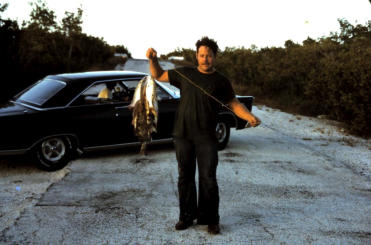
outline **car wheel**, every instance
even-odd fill
[[[223,150],[227,145],[229,141],[230,133],[230,126],[225,122],[221,121],[217,123],[216,130],[216,136],[218,143],[218,150]]]
[[[72,155],[72,149],[70,141],[64,137],[52,137],[43,140],[38,146],[36,150],[37,165],[40,169],[48,171],[55,171],[61,169],[67,165],[71,159]]]

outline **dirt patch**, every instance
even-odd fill
[[[234,163],[238,163],[243,162],[242,159],[243,159],[243,155],[239,153],[233,152],[226,152],[221,154],[221,162]]]
[[[337,231],[331,230],[329,231],[321,231],[321,233],[327,236],[334,237],[332,236],[339,237],[351,237],[365,239],[370,239],[371,237],[371,231]]]
[[[221,155],[224,157],[233,158],[242,157],[243,155],[239,153],[231,152],[226,152]]]
[[[262,162],[263,164],[267,164],[268,167],[267,168],[275,172],[279,171],[286,172],[288,171],[305,175],[316,175],[316,173],[313,169],[305,168],[305,166],[296,166],[298,165],[291,161],[282,161],[276,160],[271,162],[263,161]]]
[[[136,158],[131,160],[130,162],[133,164],[148,164],[157,162],[154,160],[156,159],[152,159],[145,157],[139,157],[141,158]]]
[[[274,197],[280,199],[314,199],[316,198],[316,194],[313,192],[309,190],[304,187],[298,186],[280,186],[258,185],[251,185],[249,186],[248,187],[248,192],[261,197]],[[323,194],[319,195],[322,196]]]
[[[247,212],[243,212],[239,211],[241,212],[237,212],[227,218],[226,222],[229,223],[233,223],[233,225],[244,225],[248,224],[257,225],[260,221],[262,217],[262,215],[255,213]]]
[[[224,159],[223,161],[231,163],[236,163],[241,162],[241,161],[233,159],[231,159],[227,158],[229,159]]]

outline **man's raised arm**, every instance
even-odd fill
[[[161,82],[169,82],[168,72],[163,70],[159,64],[157,56],[157,52],[153,48],[149,48],[147,51],[146,56],[149,60],[150,71],[152,76],[157,80]]]

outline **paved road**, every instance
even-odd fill
[[[205,226],[193,226],[185,231],[175,231],[173,227],[177,220],[178,213],[177,192],[177,168],[172,145],[152,146],[147,157],[139,157],[136,148],[90,154],[76,160],[65,170],[56,177],[30,170],[24,180],[39,176],[32,180],[50,184],[38,194],[30,195],[28,205],[24,205],[14,220],[0,231],[0,244],[256,244],[371,244],[371,185],[369,180],[330,154],[325,154],[306,144],[304,140],[286,135],[274,128],[263,127],[239,131],[232,131],[231,141],[227,149],[219,153],[218,179],[221,199],[220,210],[222,234],[215,236],[207,234]],[[45,176],[55,179],[53,183],[49,183]],[[7,186],[22,185],[21,181]],[[29,167],[21,165],[20,169]],[[22,195],[21,189],[17,195]]]
[[[148,59],[128,59],[123,67],[119,66],[116,67],[117,70],[121,70],[119,69],[130,71],[134,71],[146,73],[150,74]],[[164,70],[173,69],[175,68],[175,66],[172,62],[161,60],[159,60],[159,63]]]

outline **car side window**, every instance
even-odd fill
[[[83,105],[97,104],[108,103],[123,102],[127,102],[131,101],[130,93],[128,93],[128,89],[119,81],[110,81],[96,84],[92,86],[85,91],[73,102],[72,106]]]
[[[137,86],[138,86],[139,80],[128,80],[123,82],[130,92],[131,97],[131,99],[133,95]],[[157,85],[156,87],[157,99],[160,100],[170,99],[172,98],[164,89]]]

